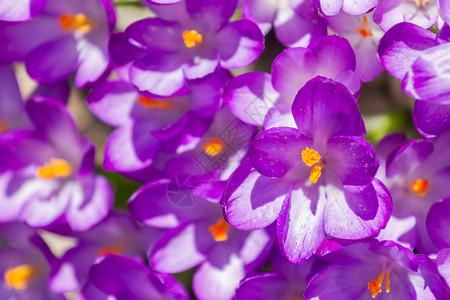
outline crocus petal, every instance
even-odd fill
[[[437,270],[438,268],[439,273],[445,281],[449,290],[450,290],[450,249],[444,249],[439,252],[437,257],[436,260]]]
[[[344,0],[313,0],[314,2],[321,11],[324,14],[328,16],[332,16],[337,14],[341,9],[343,5]]]
[[[78,62],[77,43],[73,36],[68,35],[43,44],[40,46],[32,50],[26,57],[25,64],[28,74],[34,79],[39,82],[51,84],[61,80],[67,77],[75,71]]]
[[[81,196],[80,198],[80,193],[76,193],[72,198],[70,204],[67,209],[66,216],[67,222],[73,230],[80,231],[85,231],[97,224],[109,213],[114,197],[113,190],[109,183],[104,177],[92,175],[81,179],[80,178],[81,184],[79,188],[82,189]]]
[[[370,81],[379,75],[384,70],[379,60],[377,49],[377,45],[373,41],[369,39],[363,39],[355,51],[356,59],[356,67],[355,71],[360,77],[363,82],[367,82]]]
[[[232,22],[223,29],[217,33],[216,42],[217,46],[216,46],[220,54],[220,65],[226,69],[246,67],[255,61],[264,50],[264,38],[262,33],[255,23],[248,20],[240,20],[238,21]]]
[[[201,55],[195,56],[188,62],[183,65],[182,68],[184,75],[186,79],[193,80],[202,78],[214,72],[218,68],[219,62],[219,54],[215,51],[211,51],[210,53],[206,53]]]
[[[135,85],[139,90],[146,91],[156,95],[169,96],[175,93],[183,87],[185,83],[184,75],[181,68],[182,62],[172,54],[158,54],[154,53],[153,55],[149,55],[143,58],[137,60],[130,66],[130,77],[131,83]]]
[[[146,123],[142,122],[130,123],[121,127],[116,129],[109,137],[105,145],[104,169],[109,170],[113,170],[127,172],[135,171],[146,168],[153,163],[153,160],[159,151],[161,142],[151,134],[152,127]]]
[[[280,249],[287,259],[293,263],[300,263],[311,256],[325,239],[325,235],[323,227],[323,214],[327,196],[323,186],[319,186],[309,185],[292,191],[288,198],[284,201],[282,210],[277,221],[277,232]]]
[[[327,137],[343,135],[361,135],[365,134],[365,127],[355,100],[350,92],[341,84],[321,77],[317,77],[306,84],[298,93],[292,106],[292,112],[298,127],[304,132],[308,133],[316,139],[316,136]]]
[[[236,300],[251,299],[259,299],[263,300],[276,299],[295,299],[295,297],[301,295],[300,288],[296,293],[289,288],[289,281],[285,278],[275,273],[267,273],[263,274],[257,275],[250,277],[246,277],[241,283],[239,287],[236,292]]]
[[[0,91],[0,121],[4,127],[13,129],[11,128],[25,127],[28,125],[28,121],[26,115],[23,102],[20,93],[18,84],[14,73],[11,67],[7,65],[0,65],[0,77],[2,80]]]
[[[101,37],[104,46],[102,47],[96,44],[90,43],[86,43],[82,49],[79,55],[79,64],[77,72],[75,78],[75,85],[78,87],[88,87],[98,80],[101,76],[106,71],[109,64],[109,55],[108,50],[106,46],[108,43],[107,39],[108,35],[106,35]]]
[[[376,172],[378,165],[376,161],[374,152],[369,142],[361,137],[344,137],[333,137],[328,140],[328,145],[327,166],[333,169],[342,181],[342,185],[366,185],[371,182]]]
[[[410,67],[423,51],[436,45],[436,35],[433,33],[419,26],[409,23],[400,23],[391,28],[380,40],[378,50],[381,62],[385,69],[392,75],[397,78],[402,79],[406,74]]]
[[[265,227],[269,225],[275,221],[280,213],[283,202],[289,192],[290,185],[277,178],[269,178],[258,173],[252,166],[248,159],[243,162],[229,178],[225,191],[222,197],[221,203],[226,219],[235,227],[241,230],[253,230]]]
[[[352,0],[343,0],[343,4],[342,9],[347,13],[353,15],[361,15],[366,13],[370,10],[378,5],[379,0],[366,0],[362,1]]]
[[[297,129],[288,127],[277,127],[262,131],[253,141],[250,155],[252,163],[255,168],[260,174],[270,177],[276,177],[281,178],[290,170],[300,165],[301,163],[301,151],[307,147],[313,145],[313,141],[311,137]]]
[[[433,243],[440,249],[445,248],[450,248],[450,236],[448,233],[450,226],[450,198],[446,198],[441,201],[433,204],[427,216],[426,224],[428,233]]]
[[[425,137],[432,137],[443,133],[446,129],[450,127],[450,104],[445,104],[435,103],[426,101],[416,100],[414,108],[413,117],[414,123],[420,133]]]
[[[360,239],[375,236],[379,233],[380,229],[385,227],[392,210],[392,201],[389,193],[387,189],[379,180],[375,179],[373,183],[362,188],[347,187],[342,190],[332,186],[328,186],[326,192],[328,196],[324,214],[324,229],[327,234],[335,238],[350,239]]]
[[[7,1],[3,2],[0,6],[0,20],[9,21],[25,21],[35,16],[41,12],[44,8],[46,4],[47,0],[21,0],[17,1]]]
[[[212,235],[208,230],[209,222],[196,222],[186,223],[176,228],[167,231],[158,241],[155,245],[149,258],[151,267],[159,272],[168,273],[178,273],[189,269],[197,265],[205,260],[209,251],[213,246],[215,242]]]
[[[427,100],[444,104],[450,104],[450,88],[447,83],[450,79],[450,70],[445,68],[450,64],[450,43],[446,43],[424,50],[423,52],[415,61],[411,66],[402,82],[402,89],[407,93],[416,99]]]

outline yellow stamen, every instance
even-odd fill
[[[8,269],[4,274],[4,278],[6,287],[10,289],[13,288],[17,291],[22,291],[28,288],[29,285],[33,278],[35,278],[37,274],[36,268],[26,264],[22,265],[13,268]]]
[[[386,276],[386,271],[384,271],[379,273],[377,280],[373,279],[369,282],[368,283],[368,288],[371,293],[372,291],[372,298],[374,298],[382,291],[381,287],[385,274]],[[390,272],[387,273],[386,286],[386,293],[389,293],[390,291]]]
[[[37,177],[39,177],[47,179],[51,179],[55,177],[60,178],[64,178],[70,176],[72,173],[72,168],[70,164],[65,160],[57,158],[51,158],[49,163],[47,163],[43,166],[38,167],[36,174]]]
[[[421,179],[417,179],[411,186],[411,190],[416,194],[423,197],[424,196],[426,195],[426,192],[431,190],[431,189],[428,185],[428,180]]]
[[[212,139],[203,146],[203,150],[204,150],[206,154],[213,157],[219,154],[223,149],[223,143],[218,139],[214,137]]]
[[[186,47],[191,48],[198,45],[202,42],[203,38],[204,37],[195,30],[184,30],[182,34],[183,39],[186,46]]]
[[[92,28],[92,23],[90,19],[85,15],[81,13],[79,13],[75,15],[64,14],[59,17],[59,22],[61,26],[64,30],[71,31],[79,31],[86,34],[90,32]]]
[[[325,168],[325,164],[320,164],[322,165],[315,164],[310,173],[310,177],[309,178],[310,182],[315,183],[313,184],[317,183],[317,182],[321,175],[321,170],[324,166]]]
[[[423,6],[428,2],[431,0],[421,0],[423,1],[418,0],[414,0],[416,4],[416,6]]]
[[[125,248],[123,244],[119,243],[111,246],[105,247],[99,250],[97,254],[97,256],[101,256],[109,254],[118,254],[123,253],[124,249]]]
[[[363,19],[363,21],[362,28],[356,28],[356,32],[360,33],[365,39],[368,36],[373,36],[373,34],[370,28],[369,23],[369,22],[366,16],[364,14]]]
[[[137,102],[145,107],[145,108],[150,109],[169,109],[173,108],[173,104],[172,100],[168,99],[159,99],[157,100],[150,98],[142,96],[139,96]]]
[[[308,166],[310,167],[320,162],[321,157],[320,155],[316,150],[308,148],[303,149],[301,154],[303,162]]]
[[[213,237],[215,241],[219,242],[222,241],[226,241],[228,238],[228,232],[230,228],[230,225],[222,218],[220,218],[216,223],[208,228]]]

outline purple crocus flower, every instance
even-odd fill
[[[407,0],[381,0],[377,7],[373,18],[375,23],[376,23],[385,31],[389,30],[390,28],[399,23],[406,22],[412,23],[427,29],[431,27],[437,23],[439,19],[439,7],[438,0],[419,0],[415,1]]]
[[[178,3],[170,5],[150,5],[151,10],[159,17],[140,20],[130,25],[125,31],[124,35],[119,35],[120,43],[112,42],[110,48],[116,64],[120,66],[122,61],[130,61],[129,77],[132,84],[142,91],[147,91],[155,95],[168,96],[173,94],[183,88],[187,81],[202,78],[212,73],[221,67],[227,69],[244,67],[255,61],[264,48],[264,38],[257,25],[248,20],[229,21],[236,7],[236,0],[184,0]],[[124,48],[130,48],[129,43],[140,49],[133,52],[123,51]]]
[[[127,214],[119,212],[113,212],[104,220],[93,228],[88,231],[82,232],[71,232],[70,235],[77,239],[78,243],[76,247],[68,250],[58,262],[53,269],[49,285],[52,290],[59,293],[63,293],[78,290],[88,278],[90,266],[99,257],[109,254],[118,254],[134,258],[139,261],[142,261],[152,245],[161,234],[162,230],[140,226],[132,219]]]
[[[377,51],[378,42],[384,34],[383,30],[378,27],[373,21],[373,12],[364,15],[356,16],[351,15],[344,12],[341,12],[334,16],[324,18],[333,31],[345,37],[349,42],[355,52],[356,62],[356,66],[355,71],[364,82],[370,81],[380,74],[384,70],[380,62]]]
[[[379,160],[384,166],[380,169],[383,180],[391,193],[394,205],[392,216],[386,227],[381,233],[379,238],[395,239],[416,249],[421,253],[426,254],[436,253],[437,249],[430,239],[426,224],[427,217],[433,204],[437,201],[449,195],[448,182],[450,182],[450,157],[447,150],[450,142],[450,130],[435,138],[426,140],[402,141],[401,136],[390,136],[380,142],[376,149]],[[430,226],[430,229],[441,230],[437,227]],[[438,237],[441,239],[446,237]]]
[[[164,179],[146,184],[130,199],[129,206],[132,215],[138,220],[149,226],[164,228],[168,228],[167,232],[157,241],[149,257],[150,266],[157,271],[165,273],[178,273],[199,265],[193,277],[193,289],[198,299],[231,299],[241,279],[245,277],[247,272],[253,270],[266,255],[273,244],[274,238],[270,231],[265,229],[248,232],[239,231],[231,227],[223,218],[220,207],[217,203],[206,200],[202,195],[208,193],[201,184],[194,189],[189,189],[195,177],[191,177],[183,186],[173,186],[179,181]],[[190,200],[189,205],[184,205],[177,196],[182,196]]]
[[[293,264],[286,259],[279,251],[275,251],[270,260],[270,264],[274,272],[259,273],[255,275],[251,275],[242,280],[240,285],[236,292],[235,300],[254,299],[279,299],[294,300],[303,298],[303,293],[309,280],[315,273],[318,266],[318,261],[314,256],[300,264]]]
[[[349,0],[313,0],[313,1],[325,16],[333,16],[337,14],[342,10],[347,13],[353,15],[360,15],[364,14],[368,12],[372,9],[377,6],[379,0],[363,0],[359,1]]]
[[[37,235],[36,231],[21,223],[17,222],[0,223],[0,239],[2,242],[0,248],[0,275],[0,294],[3,299],[9,299],[26,300],[30,299],[43,300],[61,300],[66,298],[61,295],[57,294],[50,291],[48,287],[48,279],[51,268],[56,259],[42,239]]]
[[[306,47],[312,39],[327,35],[326,25],[322,17],[320,17],[315,6],[311,0],[298,0],[294,1],[286,0],[277,1],[267,0],[245,0],[242,4],[242,10],[243,18],[251,20],[258,24],[261,30],[265,33],[269,32],[273,24],[277,38],[285,45],[289,47]]]
[[[442,284],[437,272],[435,263],[423,255],[416,255],[410,250],[390,241],[377,242],[377,240],[365,243],[359,243],[345,247],[323,257],[323,259],[329,261],[330,265],[323,268],[312,278],[305,290],[305,299],[322,299],[326,300],[359,299],[445,299]]]
[[[444,26],[439,36],[419,26],[409,23],[400,23],[391,28],[380,41],[378,52],[380,56],[381,62],[387,71],[396,78],[402,79],[402,88],[404,92],[416,99],[414,110],[414,122],[419,132],[427,138],[444,132],[450,123],[450,91],[448,81],[450,73],[445,67],[450,59],[449,26]]]
[[[0,175],[0,221],[21,220],[35,227],[42,227],[49,226],[56,222],[66,224],[74,230],[86,230],[96,224],[108,214],[113,198],[113,192],[106,178],[93,174],[94,162],[94,146],[84,137],[80,137],[75,124],[67,109],[59,102],[50,98],[34,98],[26,102],[26,110],[35,129],[25,129],[7,132],[3,134],[0,143],[0,152],[4,153],[3,158],[5,162]]]
[[[427,216],[426,223],[427,231],[432,242],[440,249],[446,248],[450,248],[450,236],[449,232],[450,228],[450,196],[437,202],[432,205]]]
[[[109,63],[108,44],[110,34],[114,27],[115,21],[115,15],[112,3],[108,0],[81,0],[77,1],[65,0],[48,0],[44,10],[37,16],[31,20],[23,23],[11,22],[0,22],[0,38],[4,46],[0,50],[0,59],[8,62],[17,61],[25,61],[25,65],[30,76],[37,81],[50,84],[66,78],[76,71],[75,84],[79,87],[84,87],[96,81],[107,69]]]
[[[25,21],[30,19],[39,14],[44,8],[48,0],[17,0],[19,1],[11,0],[6,0],[1,2],[0,9],[0,20],[7,21]]]
[[[128,177],[142,181],[147,181],[156,175],[156,172],[150,172],[160,151],[164,151],[170,154],[180,154],[195,148],[209,128],[215,115],[222,106],[221,91],[229,76],[228,72],[217,72],[200,84],[193,86],[189,85],[184,95],[173,97],[159,97],[139,92],[130,84],[123,81],[106,81],[93,88],[87,99],[89,107],[93,113],[107,124],[118,127],[109,137],[105,146],[104,169],[118,171]]]
[[[253,230],[265,227],[277,220],[278,239],[282,252],[291,262],[299,263],[311,256],[325,239],[327,235],[335,238],[358,239],[374,236],[384,227],[390,215],[392,203],[388,191],[381,182],[374,178],[377,167],[373,151],[369,143],[361,137],[366,131],[355,100],[349,91],[341,84],[318,76],[306,84],[297,95],[292,106],[292,113],[298,128],[280,127],[262,131],[254,140],[251,148],[250,159],[243,162],[235,172],[231,175],[221,201],[226,219],[235,227],[242,230]]]
[[[169,275],[155,273],[142,263],[127,257],[115,255],[108,255],[99,259],[99,262],[92,266],[90,273],[90,281],[96,287],[104,293],[117,299],[141,299],[164,300],[185,300],[189,299],[188,293],[185,289],[176,279]],[[89,300],[95,298],[85,298]]]

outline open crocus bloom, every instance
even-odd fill
[[[5,163],[3,172],[0,173],[0,217],[1,221],[21,220],[35,227],[42,227],[49,226],[58,221],[67,225],[76,230],[85,230],[93,226],[107,215],[112,203],[113,197],[112,189],[106,179],[93,173],[94,161],[94,147],[85,137],[81,137],[72,118],[64,106],[59,102],[50,98],[33,98],[26,103],[26,109],[29,117],[35,129],[25,129],[8,132],[2,135],[0,142],[0,152],[4,152]]]
[[[232,225],[241,230],[252,230],[270,225],[276,220],[278,239],[282,252],[291,262],[298,263],[311,256],[325,239],[326,235],[338,238],[351,239],[359,239],[374,236],[384,227],[390,215],[392,203],[389,194],[383,184],[374,178],[377,167],[373,151],[369,143],[360,136],[366,132],[355,99],[343,85],[321,77],[317,77],[306,84],[298,93],[292,106],[292,112],[298,128],[276,127],[261,132],[254,140],[251,148],[250,159],[243,162],[231,176],[221,201],[225,216]]]
[[[310,281],[305,291],[305,299],[343,300],[348,299],[378,299],[382,300],[393,299],[444,299],[443,288],[441,280],[436,272],[436,264],[424,255],[416,255],[410,250],[390,241],[379,242],[372,241],[365,243],[359,243],[345,247],[323,257],[324,260],[328,260],[331,264],[318,272]]]

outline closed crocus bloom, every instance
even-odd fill
[[[42,83],[50,84],[66,78],[75,72],[75,84],[79,87],[84,87],[96,81],[107,69],[109,62],[108,43],[110,34],[114,27],[115,21],[115,15],[113,7],[109,0],[82,0],[78,1],[62,0],[49,0],[41,14],[29,21],[21,23],[13,22],[0,22],[0,37],[4,46],[0,50],[0,59],[10,62],[15,61],[25,61],[27,71],[32,78]]]
[[[5,132],[0,141],[0,151],[4,152],[5,166],[0,175],[0,217],[1,221],[22,220],[32,226],[39,227],[49,226],[58,221],[67,225],[74,230],[85,230],[96,224],[108,214],[113,198],[112,189],[106,179],[93,173],[94,163],[94,146],[84,137],[80,136],[73,120],[66,108],[59,102],[50,98],[33,98],[26,103],[26,110],[34,128]]]
[[[149,92],[156,95],[169,96],[183,88],[187,82],[202,78],[221,68],[229,69],[245,67],[254,62],[263,50],[264,46],[264,38],[257,25],[248,20],[228,22],[236,8],[236,0],[200,0],[185,0],[172,5],[150,5],[151,10],[159,17],[140,20],[130,25],[125,31],[120,43],[111,43],[110,48],[115,64],[125,61],[130,61],[129,76],[130,82],[140,90]],[[127,43],[139,48],[138,54],[123,51]]]
[[[298,0],[294,1],[286,0],[277,1],[269,0],[245,0],[242,4],[243,17],[251,20],[258,24],[261,30],[265,33],[269,32],[273,24],[277,38],[285,45],[291,47],[306,46],[315,38],[327,35],[326,25],[322,17],[320,17],[315,6],[311,0]]]
[[[4,0],[0,5],[0,20],[7,21],[25,21],[30,19],[39,14],[44,8],[48,0]]]
[[[450,92],[448,81],[450,74],[446,67],[450,60],[449,26],[445,25],[441,31],[439,36],[419,26],[409,23],[400,23],[391,28],[380,41],[378,52],[384,68],[393,76],[402,80],[402,88],[405,93],[416,99],[414,107],[413,119],[418,130],[424,137],[431,137],[443,133],[450,125]]]
[[[97,288],[105,294],[108,295],[108,299],[119,299],[162,300],[185,300],[189,299],[188,293],[185,289],[176,279],[169,275],[156,273],[142,263],[127,257],[111,254],[103,257],[90,269],[90,282]],[[97,298],[98,294],[90,294],[78,299],[103,299]]]
[[[324,15],[329,16],[333,16],[337,14],[342,10],[347,13],[351,15],[360,15],[364,14],[368,12],[372,9],[377,6],[379,0],[363,0],[359,1],[349,0],[313,0],[313,1]]]
[[[51,292],[48,287],[48,277],[53,264],[56,260],[43,240],[37,235],[36,231],[21,223],[17,222],[0,224],[0,239],[2,242],[0,248],[0,294],[2,299],[9,300],[26,300],[30,299],[43,300],[61,300],[66,299],[64,296]]]
[[[261,132],[253,141],[249,160],[244,161],[235,172],[231,175],[221,201],[225,216],[232,225],[241,230],[252,230],[265,227],[276,221],[279,245],[283,253],[291,262],[299,263],[311,256],[325,239],[326,235],[337,238],[350,239],[359,239],[377,235],[380,229],[384,227],[390,215],[392,203],[386,187],[374,177],[377,167],[373,151],[369,143],[361,137],[366,132],[355,100],[348,90],[341,84],[317,76],[306,84],[298,93],[292,106],[292,112],[298,128],[276,127]]]
[[[415,1],[407,0],[381,0],[375,11],[374,20],[385,32],[398,23],[407,22],[412,23],[427,29],[436,24],[440,18],[439,15],[439,0],[413,0]]]
[[[356,299],[445,299],[442,282],[437,273],[435,263],[423,255],[416,255],[410,250],[390,241],[376,242],[378,241],[354,244],[338,250],[322,258],[329,261],[330,265],[323,268],[312,278],[305,290],[305,299],[331,299],[335,300]]]
[[[398,139],[395,143],[393,135],[380,142],[377,151],[377,155],[388,159],[379,159],[386,171],[380,176],[390,191],[394,206],[391,218],[379,238],[388,239],[394,239],[406,244],[424,254],[437,253],[438,249],[436,246],[441,247],[445,245],[446,234],[439,236],[447,230],[441,229],[439,224],[445,224],[449,219],[445,214],[446,202],[437,202],[449,194],[448,183],[450,179],[450,157],[447,150],[450,142],[450,132],[448,131],[435,138],[422,140],[408,141]],[[430,239],[431,235],[436,239],[437,246]],[[432,235],[429,234],[436,230]]]

